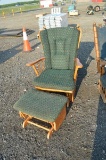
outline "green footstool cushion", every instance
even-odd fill
[[[50,122],[54,122],[56,118],[57,118],[64,106],[67,102],[67,97],[62,95],[56,94],[55,94],[41,91],[34,89],[32,89],[28,91],[21,97],[20,98],[14,105],[13,108],[24,113],[33,117],[35,117],[41,120],[44,120]]]

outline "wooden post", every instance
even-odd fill
[[[20,7],[20,11],[22,15],[22,9]]]
[[[12,13],[14,17],[14,10],[12,8]]]
[[[4,18],[5,18],[5,14],[6,13],[2,12]]]

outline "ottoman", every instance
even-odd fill
[[[66,116],[66,105],[68,100],[67,97],[59,94],[50,93],[42,91],[40,91],[35,89],[31,89],[28,91],[22,96],[20,98],[14,105],[13,108],[19,111],[20,117],[24,118],[24,120],[23,125],[22,123],[23,128],[28,124],[32,124],[36,126],[46,130],[48,131],[47,138],[49,139],[53,132],[53,131],[57,131],[62,123]]]

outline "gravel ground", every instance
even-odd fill
[[[46,135],[46,131],[36,127],[32,125],[28,125],[24,130],[21,125],[22,121],[17,112],[13,108],[14,104],[25,91],[32,87],[32,80],[35,76],[33,71],[31,67],[26,67],[26,63],[37,59],[43,56],[43,52],[42,47],[39,40],[37,39],[38,27],[38,19],[36,19],[36,15],[42,11],[40,10],[28,12],[21,14],[17,14],[14,16],[8,16],[5,18],[0,17],[1,30],[12,29],[19,29],[24,26],[27,28],[31,29],[35,32],[29,35],[28,38],[32,47],[35,50],[27,54],[23,52],[23,41],[22,37],[16,38],[17,37],[12,38],[8,37],[0,38],[0,70],[1,76],[0,81],[1,85],[0,90],[0,138],[0,160],[106,160],[106,104],[103,103],[98,91],[97,85],[99,77],[96,68],[95,54],[93,34],[93,29],[92,27],[94,22],[103,24],[101,12],[95,14],[91,16],[86,15],[86,12],[80,8],[80,15],[76,16],[68,17],[69,24],[80,24],[82,31],[82,38],[80,48],[78,52],[78,56],[84,67],[78,71],[79,73],[77,85],[77,92],[76,97],[73,104],[70,106],[69,111],[62,125],[58,131],[54,132],[50,140],[47,140]],[[49,8],[48,10],[42,10],[45,12],[50,12]]]

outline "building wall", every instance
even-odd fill
[[[43,8],[52,7],[53,5],[53,4],[52,0],[40,0],[40,7]]]
[[[77,0],[77,2],[91,2],[91,0]]]

